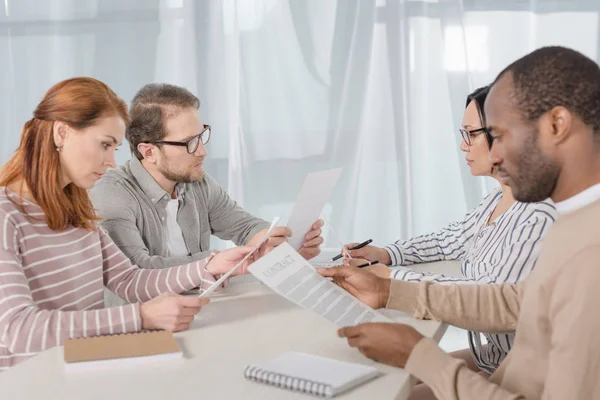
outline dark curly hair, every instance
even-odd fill
[[[600,137],[600,68],[598,64],[584,55],[572,49],[557,46],[540,48],[516,61],[503,70],[497,77],[495,83],[508,72],[512,73],[514,90],[512,96],[524,118],[528,121],[534,122],[545,113],[557,106],[563,106],[576,115],[587,125],[591,127],[596,137]]]

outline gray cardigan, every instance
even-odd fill
[[[218,184],[208,175],[201,181],[194,183],[179,183],[177,187],[180,204],[177,221],[182,231],[185,242],[191,254],[183,257],[170,257],[167,241],[166,206],[171,196],[159,186],[137,158],[133,157],[125,165],[108,171],[89,192],[98,216],[104,219],[100,223],[108,232],[115,243],[132,262],[142,268],[164,268],[183,264],[207,257],[210,253],[210,239],[211,233],[224,240],[231,240],[237,245],[245,244],[259,231],[268,227],[269,223],[253,216],[239,207]]]

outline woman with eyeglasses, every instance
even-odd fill
[[[409,281],[428,281],[473,284],[486,284],[507,282],[514,283],[525,278],[535,265],[544,236],[558,215],[550,200],[538,203],[524,203],[516,202],[509,187],[501,183],[489,157],[489,152],[493,142],[485,128],[486,122],[483,104],[490,87],[484,87],[476,90],[467,97],[462,126],[459,130],[463,140],[460,147],[472,174],[476,176],[490,176],[499,180],[500,186],[483,199],[477,207],[467,213],[463,220],[453,223],[437,232],[399,241],[384,247],[368,246],[358,250],[351,250],[350,254],[354,259],[345,261],[351,265],[377,260],[381,263],[368,268],[371,272],[384,277]],[[466,360],[471,369],[492,374],[510,350],[515,334],[483,334],[488,345],[482,341],[480,332],[468,332],[469,348],[453,354]],[[419,272],[411,269],[409,265],[444,260],[460,260],[462,277],[458,278],[444,275]],[[355,243],[346,245],[351,249]]]
[[[23,129],[20,144],[14,155],[0,170],[0,372],[27,359],[44,350],[61,344],[68,338],[125,333],[149,329],[185,330],[207,300],[196,297],[185,297],[177,294],[198,286],[206,288],[215,282],[215,276],[229,271],[250,251],[250,247],[239,247],[182,265],[163,270],[141,269],[133,265],[98,224],[99,219],[94,211],[87,192],[108,168],[115,166],[115,150],[122,141],[129,118],[126,104],[105,84],[92,78],[73,78],[54,85],[46,94]],[[120,307],[104,308],[104,286],[131,303]],[[247,271],[244,265],[238,272]]]

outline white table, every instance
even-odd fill
[[[375,365],[384,375],[337,398],[344,399],[406,399],[414,382],[404,370],[374,363],[363,356],[336,335],[336,326],[308,310],[301,309],[273,292],[250,275],[234,278],[228,288],[215,296],[194,321],[190,330],[175,335],[185,355],[185,359],[142,365],[121,364],[85,371],[65,371],[62,347],[55,347],[0,374],[0,399],[51,400],[135,399],[156,400],[193,398],[206,399],[306,399],[310,396],[247,381],[243,375],[244,365],[270,358],[289,350],[296,350],[363,364]],[[394,312],[390,314],[397,321],[412,325],[423,334],[439,341],[445,330],[445,324],[431,321],[418,321],[406,314]]]

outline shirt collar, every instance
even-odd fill
[[[599,200],[600,200],[600,182],[567,199],[563,201],[555,203],[556,210],[562,215],[567,214],[582,208]]]
[[[166,195],[169,200],[171,198],[171,194],[167,192],[159,185],[145,168],[139,159],[133,156],[130,161],[131,173],[138,183],[140,187],[151,200],[155,204],[161,201]],[[176,190],[177,198],[181,200],[184,196],[185,188],[186,184],[176,184]]]

